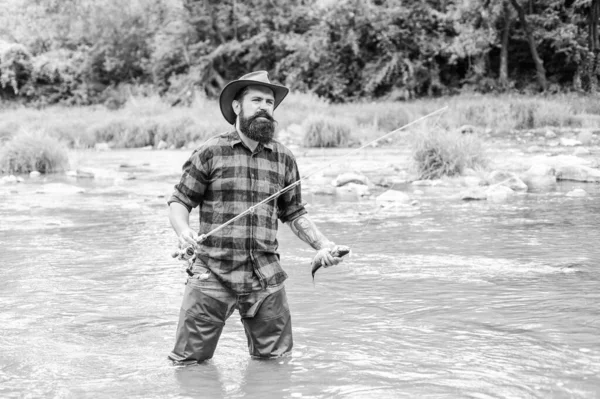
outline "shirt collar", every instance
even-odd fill
[[[230,144],[232,148],[237,144],[242,144],[243,146],[243,143],[237,131],[235,129],[229,137]],[[258,143],[256,150],[257,153],[261,151],[262,149],[263,148],[268,149],[273,152],[273,140],[270,141],[270,142],[266,144]]]

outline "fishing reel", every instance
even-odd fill
[[[177,259],[178,260],[186,261],[191,262],[195,259],[196,255],[195,249],[191,246],[184,248],[180,248],[175,251],[171,254],[172,257]]]
[[[196,257],[196,251],[194,247],[190,245],[183,248],[179,248],[170,255],[178,260],[187,261],[192,264]],[[196,242],[199,244],[207,239],[207,235],[202,234],[204,235],[200,235]]]

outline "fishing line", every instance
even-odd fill
[[[274,199],[298,185],[304,180],[325,169],[335,164],[361,150],[389,136],[407,128],[434,115],[439,114],[444,111],[449,107],[445,106],[437,110],[421,117],[415,120],[377,138],[369,142],[358,148],[352,150],[348,152],[341,157],[300,178],[300,179],[256,204],[224,223],[210,231],[200,236],[197,242],[202,242],[208,237],[214,234],[235,221],[256,210],[256,208]]]
[[[370,224],[372,220],[374,220],[377,215],[386,207],[384,205],[376,206],[377,208],[368,218],[365,225],[362,228],[363,231],[366,231]],[[352,243],[348,244],[349,247],[354,248],[361,238],[360,236],[356,236]],[[437,118],[433,124],[435,126],[440,126],[439,124],[442,114],[440,113]],[[386,190],[393,190],[397,182],[393,182],[391,186]],[[349,258],[352,257],[353,251],[352,249],[348,256]],[[443,109],[448,107],[444,107]]]

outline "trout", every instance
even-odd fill
[[[342,257],[350,253],[350,249],[348,246],[340,245],[336,245],[331,251],[331,255],[334,257]],[[312,276],[314,281],[315,272],[322,267],[322,263],[321,262],[317,263],[313,259],[312,266]]]

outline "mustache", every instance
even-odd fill
[[[264,110],[260,110],[262,111],[259,111],[250,118],[250,120],[251,122],[256,120],[257,118],[262,117],[269,120],[270,122],[274,122],[274,118],[265,111]]]

